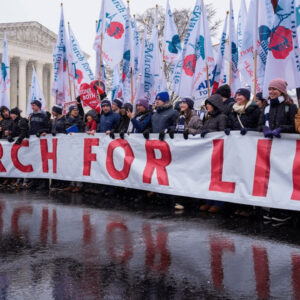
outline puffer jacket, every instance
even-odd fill
[[[177,111],[173,109],[171,102],[167,102],[166,104],[161,107],[157,107],[155,112],[153,114],[151,119],[152,131],[154,133],[159,133],[164,130],[174,130],[175,132],[177,119],[178,117],[178,113]]]
[[[210,132],[221,131],[225,130],[227,126],[227,117],[223,112],[224,106],[222,97],[219,95],[215,94],[206,100],[205,104],[209,103],[210,104],[214,107],[214,111],[212,113],[208,113],[205,115],[204,122],[202,129],[202,132],[207,131],[205,132]]]
[[[58,119],[56,118],[55,117],[52,123],[52,128],[51,132],[52,134],[61,133],[66,133],[66,116],[62,116],[62,117]]]
[[[26,137],[29,137],[29,131],[28,120],[24,118],[20,117],[19,117],[15,119],[13,123],[13,128],[11,134],[12,137],[19,137],[23,139]]]
[[[246,105],[245,109],[239,113],[237,109],[235,109],[236,105],[236,103],[232,108],[232,110],[228,117],[228,128],[232,129],[233,130],[239,130],[243,128],[246,128],[256,132],[260,116],[260,110],[256,103],[254,102],[249,101]]]
[[[192,110],[190,110],[185,114],[180,113],[179,118],[178,116],[177,122],[176,131],[180,133],[186,130],[188,130],[189,134],[196,135],[196,134],[200,134],[203,124],[196,112]]]
[[[271,130],[273,130],[277,128],[281,128],[283,133],[294,133],[295,131],[295,116],[297,113],[297,107],[296,105],[289,102],[275,103],[274,105],[271,100],[270,104],[269,121],[269,126]],[[266,125],[266,121],[265,110],[262,110],[260,114],[259,125],[258,127],[259,131],[262,131],[264,126]]]
[[[46,113],[47,112],[41,111],[37,113],[33,113],[30,115],[29,128],[29,134],[32,135],[36,134],[49,133],[51,126],[50,121]]]
[[[13,125],[14,121],[9,117],[7,118],[3,118],[0,122],[0,126],[2,130],[0,133],[1,134],[1,138],[6,138],[6,135],[5,137],[4,132],[8,130],[9,132],[9,134],[10,136],[13,129]]]
[[[114,113],[111,109],[110,112],[106,114],[105,114],[102,112],[100,116],[100,121],[98,125],[97,132],[103,133],[113,130],[117,132],[120,120],[120,115],[116,113]]]

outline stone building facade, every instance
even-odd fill
[[[8,54],[10,62],[10,77],[11,83],[9,92],[11,108],[17,106],[23,111],[23,115],[25,115],[32,74],[32,64],[35,67],[38,79],[44,94],[48,109],[53,105],[54,99],[51,94],[51,86],[53,78],[53,60],[52,56],[53,48],[56,42],[57,35],[39,23],[37,22],[19,22],[15,23],[0,23],[0,56],[2,59],[4,30],[7,34]]]

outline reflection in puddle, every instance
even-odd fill
[[[48,197],[39,201],[27,199],[18,200],[15,194],[0,201],[0,299],[175,299],[214,298],[252,298],[267,299],[271,297],[284,299],[293,298],[300,299],[300,251],[299,247],[276,241],[226,231],[203,219],[183,220],[172,217],[150,219],[140,214],[102,210],[94,208],[49,203]]]

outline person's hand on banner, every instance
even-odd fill
[[[247,134],[248,130],[248,128],[241,128],[240,133],[240,134],[244,136],[245,135]]]
[[[185,140],[187,140],[189,135],[189,130],[187,129],[185,129],[183,133],[183,136]]]
[[[147,140],[149,139],[150,135],[150,130],[148,129],[146,129],[143,133],[144,138]]]
[[[201,138],[204,138],[208,132],[208,130],[203,130],[201,133]]]
[[[159,134],[159,139],[160,141],[164,141],[165,137],[165,130],[162,130]]]
[[[272,131],[274,137],[275,136],[277,138],[281,138],[281,136],[282,128],[276,128],[276,129]]]
[[[174,139],[175,130],[173,129],[169,129],[168,132],[170,138],[173,139]]]
[[[225,128],[224,132],[228,137],[230,135],[231,129],[229,128]]]
[[[263,133],[265,138],[273,138],[273,133],[269,127],[265,126],[263,128]]]

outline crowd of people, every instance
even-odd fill
[[[297,107],[289,96],[287,90],[287,83],[281,79],[275,79],[269,83],[269,97],[265,100],[260,92],[256,95],[255,100],[251,99],[251,92],[245,88],[241,88],[236,91],[234,98],[231,97],[232,93],[228,85],[220,86],[213,95],[208,98],[200,111],[194,111],[194,101],[188,97],[182,99],[173,104],[167,92],[162,92],[157,94],[154,104],[151,105],[147,99],[137,99],[135,110],[130,103],[123,103],[122,99],[117,98],[112,101],[108,100],[104,92],[101,96],[101,109],[84,112],[80,97],[77,98],[77,105],[70,106],[67,113],[63,115],[63,107],[59,105],[53,105],[51,113],[41,110],[42,104],[37,98],[31,102],[32,112],[28,118],[23,118],[18,108],[9,109],[3,105],[0,109],[0,137],[12,143],[21,144],[24,139],[34,135],[38,137],[50,134],[71,134],[79,132],[92,135],[97,132],[104,133],[114,139],[117,132],[123,140],[127,133],[142,133],[145,139],[149,139],[150,133],[159,133],[159,140],[164,140],[167,134],[172,140],[175,134],[182,134],[185,140],[191,135],[200,135],[203,139],[209,132],[224,131],[227,136],[232,130],[239,131],[241,135],[246,135],[250,131],[262,132],[265,138],[280,138],[282,133],[293,133],[300,132],[300,116]],[[15,189],[20,188],[41,190],[46,189],[59,190],[76,193],[82,191],[100,192],[100,185],[53,180],[49,186],[49,180],[41,179],[28,180],[3,178],[0,189]],[[224,203],[216,201],[207,201],[200,207],[200,211],[208,211],[212,213],[216,213],[223,209]],[[237,208],[236,213],[245,216],[249,215],[249,210]],[[102,191],[107,192],[112,188],[102,187]],[[177,204],[176,209],[183,209],[183,205]]]

